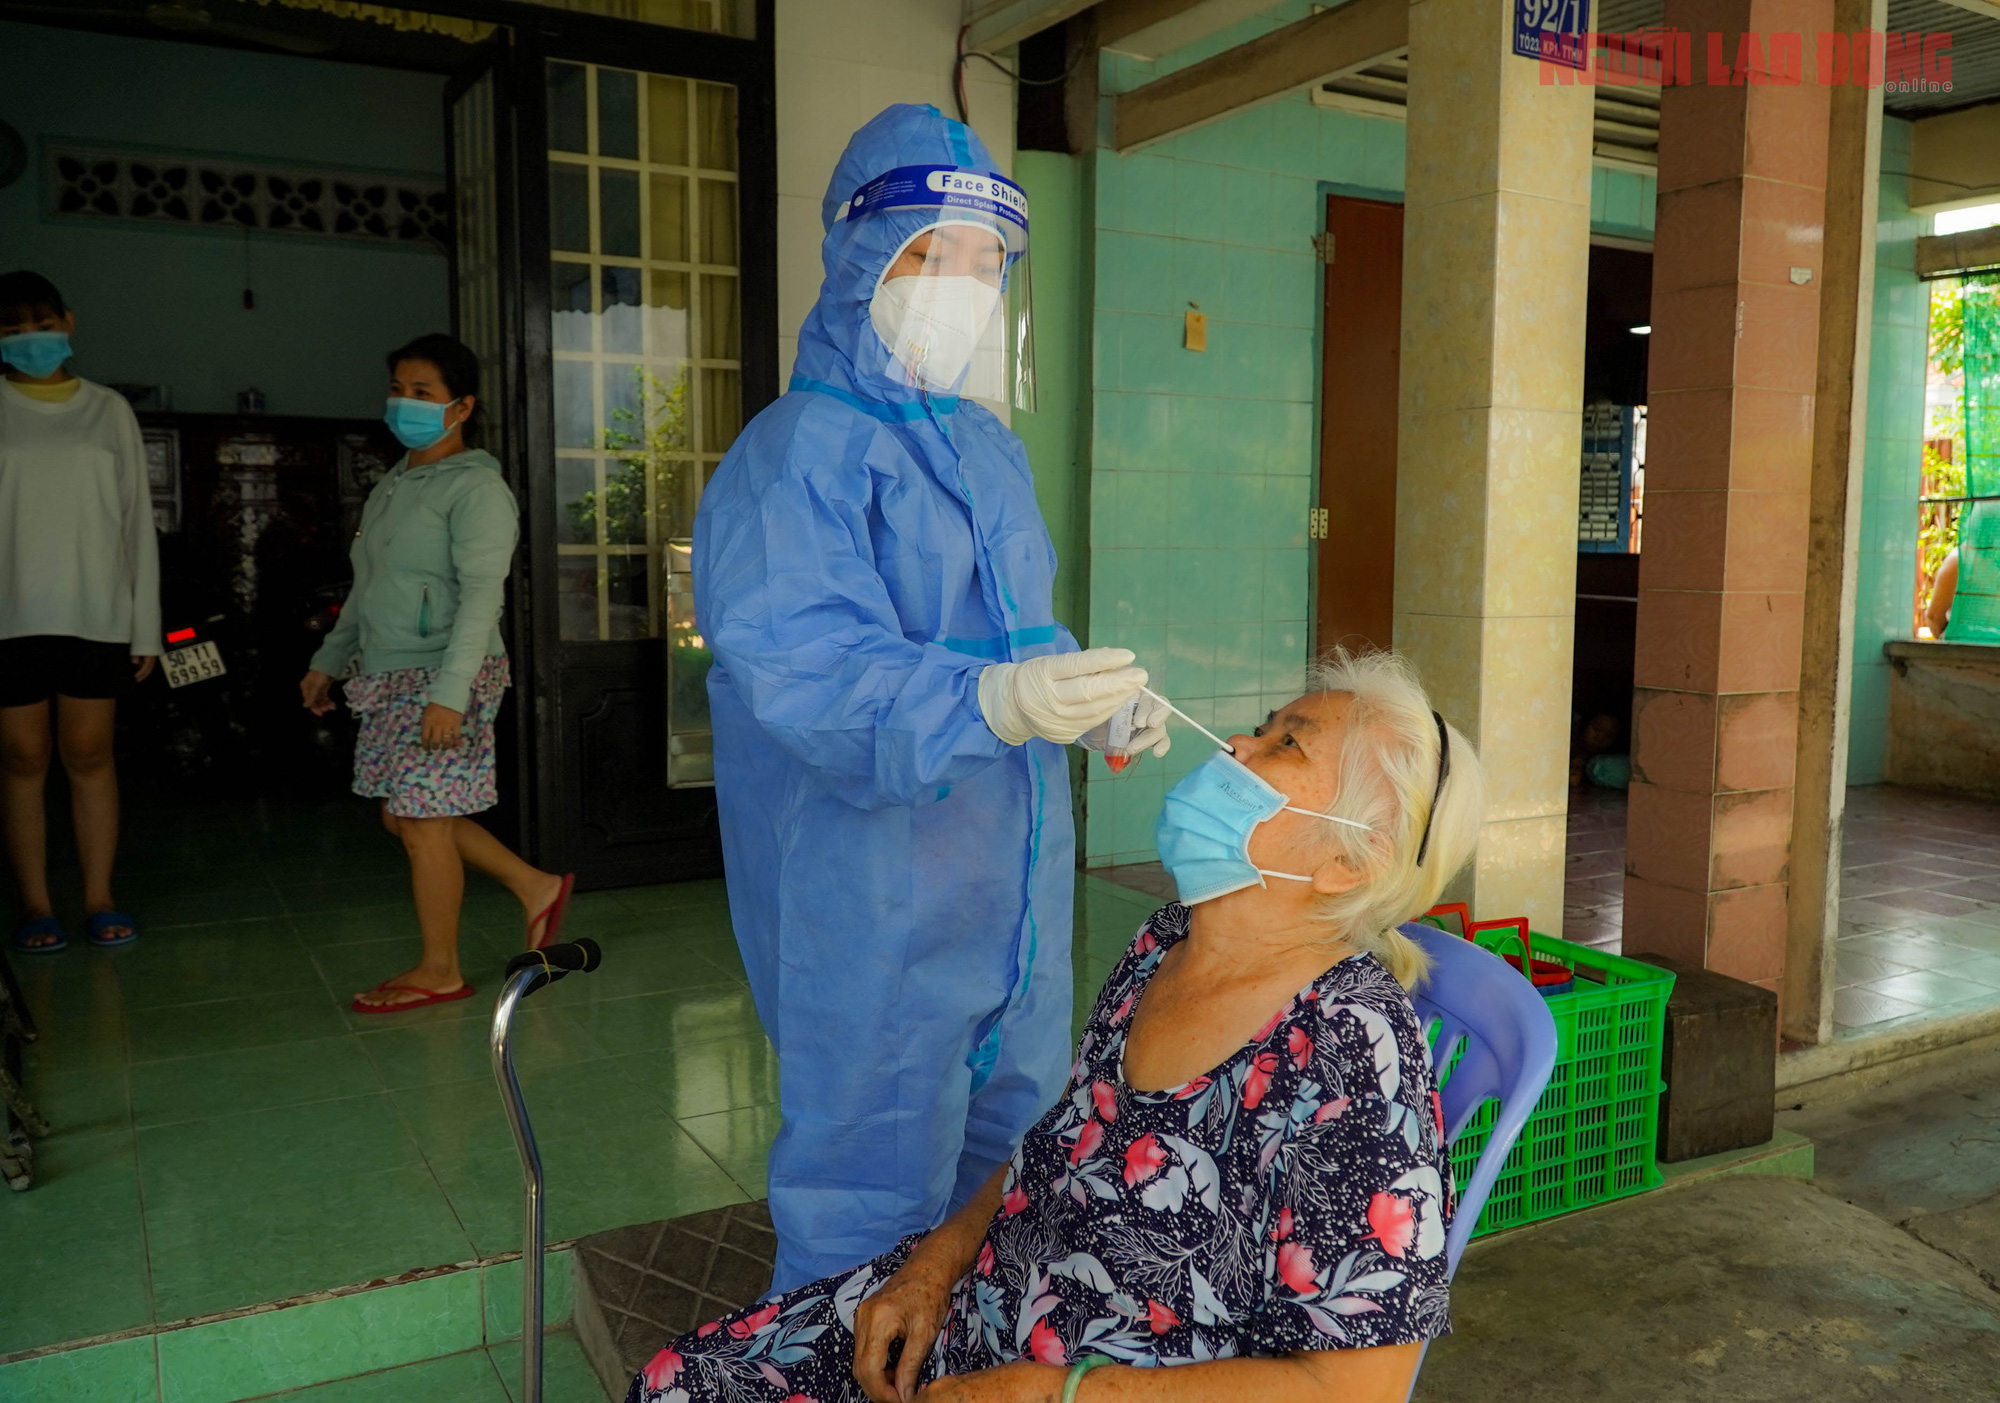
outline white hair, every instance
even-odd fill
[[[1340,760],[1338,791],[1326,814],[1368,825],[1366,830],[1341,824],[1314,824],[1314,865],[1339,855],[1362,877],[1350,891],[1320,899],[1319,915],[1357,948],[1373,953],[1406,988],[1416,986],[1426,973],[1428,960],[1420,948],[1395,928],[1431,909],[1474,849],[1484,810],[1484,778],[1478,755],[1461,734],[1445,725],[1450,758],[1447,777],[1433,807],[1439,777],[1441,724],[1411,665],[1397,653],[1332,651],[1313,666],[1308,693],[1340,693],[1352,698]]]

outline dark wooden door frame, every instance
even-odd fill
[[[457,103],[483,78],[493,80],[492,174],[496,237],[501,384],[497,388],[506,444],[522,443],[520,320],[519,298],[510,294],[520,283],[518,240],[508,235],[516,204],[511,34],[502,29],[484,44],[475,58],[450,78],[443,93],[446,186],[455,224],[447,247],[450,320],[455,335],[462,326],[457,212]],[[534,690],[530,684],[534,652],[527,623],[532,616],[531,573],[518,567],[509,574],[502,637],[516,669],[516,706],[503,708],[498,721],[500,805],[486,821],[516,851],[532,854],[536,813],[534,728],[526,722]],[[526,502],[528,487],[521,455],[509,452],[501,466],[518,502]]]

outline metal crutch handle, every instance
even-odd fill
[[[602,959],[600,947],[593,940],[583,939],[517,955],[509,963],[490,1029],[490,1050],[493,1067],[524,1174],[522,1388],[521,1403],[542,1403],[543,1258],[543,1171],[511,1054],[511,1020],[521,1000],[570,974],[595,971]]]

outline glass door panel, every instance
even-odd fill
[[[667,600],[669,639],[668,678],[669,731],[668,740],[668,783],[678,787],[713,780],[713,751],[708,697],[705,686],[709,657],[695,621],[691,543],[683,540],[671,542],[667,554]]]
[[[560,639],[569,644],[664,637],[668,646],[670,783],[681,785],[709,782],[706,703],[701,684],[709,660],[694,618],[686,574],[689,539],[700,492],[742,425],[741,318],[736,90],[724,85],[584,63],[547,63],[551,271],[551,330]]]

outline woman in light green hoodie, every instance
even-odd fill
[[[510,677],[498,623],[511,559],[518,537],[518,508],[493,456],[467,444],[476,427],[478,362],[471,350],[450,336],[433,333],[391,353],[387,423],[409,452],[371,493],[351,551],[355,580],[335,626],[301,683],[304,705],[316,715],[331,710],[333,679],[345,675],[345,699],[358,718],[354,792],[380,800],[384,825],[409,854],[423,950],[419,964],[353,999],[356,1012],[387,1014],[469,997],[475,991],[460,971],[457,946],[466,862],[495,878],[519,899],[528,920],[528,946],[533,949],[555,940],[574,882],[526,864],[470,816],[496,804],[493,722]]]

